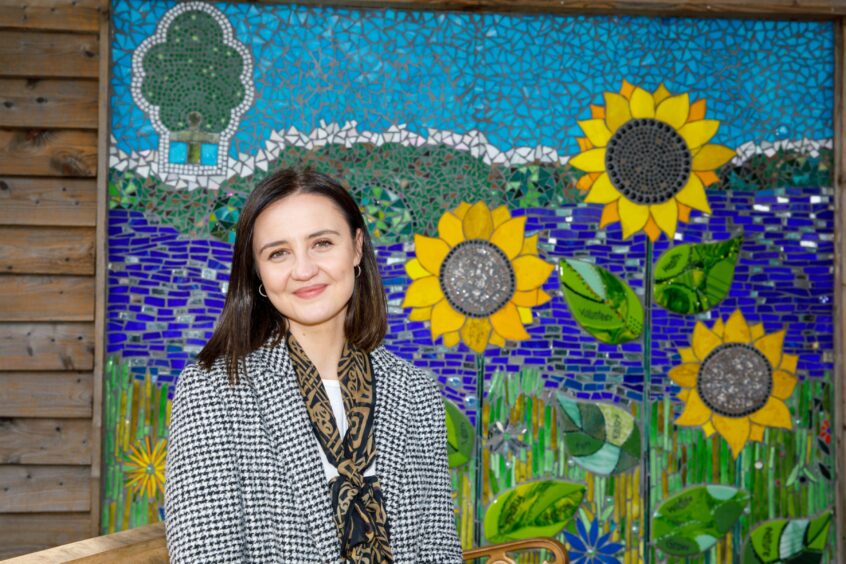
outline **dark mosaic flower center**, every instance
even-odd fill
[[[751,345],[739,343],[730,343],[719,346],[708,355],[701,366],[697,382],[697,390],[702,400],[712,411],[727,417],[743,417],[755,412],[763,407],[770,396],[773,384],[772,367],[766,357]]]
[[[514,270],[506,254],[494,244],[486,240],[475,239],[458,243],[447,255],[442,264],[439,275],[440,285],[450,305],[457,311],[469,317],[480,318],[493,314],[504,306],[512,297],[516,289],[516,280]]]
[[[608,143],[606,151],[605,165],[611,181],[615,188],[631,201],[641,204],[655,204],[667,201],[674,196],[685,186],[690,177],[692,157],[685,141],[671,125],[659,120],[647,118],[629,120],[616,131]]]

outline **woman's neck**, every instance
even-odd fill
[[[290,327],[291,332],[317,370],[322,379],[333,380],[338,380],[337,370],[345,342],[345,337],[343,323],[334,323],[328,326],[324,325],[318,326],[304,326],[291,322]]]

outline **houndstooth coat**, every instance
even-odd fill
[[[331,512],[330,494],[315,439],[284,342],[276,347],[264,346],[246,358],[248,378],[231,387],[220,359],[209,372],[190,364],[179,377],[173,402],[166,467],[165,499],[167,543],[172,563],[253,562],[340,562],[340,544]],[[437,384],[426,374],[381,347],[371,353],[376,392],[374,431],[377,451],[376,470],[382,486],[390,525],[390,541],[396,563],[461,563],[461,551],[456,532],[447,461],[444,410]]]

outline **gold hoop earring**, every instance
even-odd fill
[[[360,265],[355,265],[354,269],[358,269],[355,272],[355,278],[359,278],[361,274],[362,270],[362,269]]]
[[[261,283],[258,288],[258,292],[261,296],[266,298],[268,297],[266,293],[263,292],[263,286]]]

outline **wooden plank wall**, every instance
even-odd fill
[[[102,322],[94,322],[102,313],[102,263],[104,202],[98,202],[98,165],[98,147],[105,147],[100,101],[107,108],[107,97],[101,94],[106,83],[108,17],[99,0],[0,0],[0,257],[0,559],[86,538],[96,534],[99,509],[99,394],[102,347]]]

